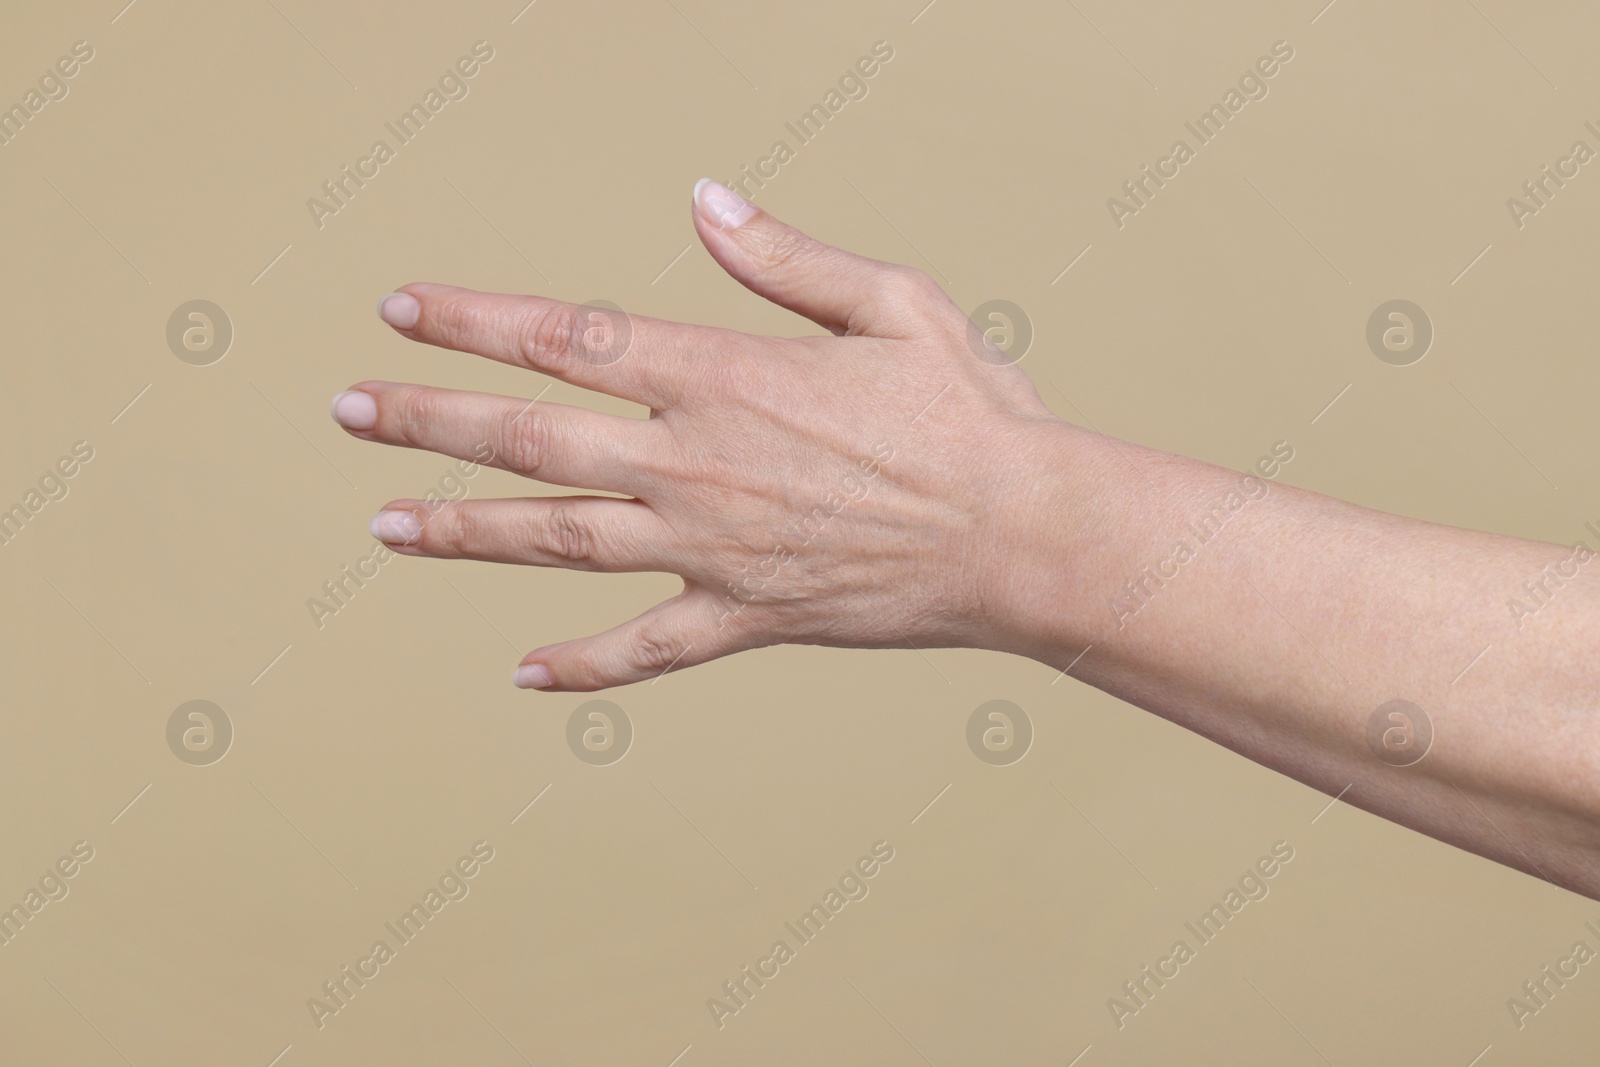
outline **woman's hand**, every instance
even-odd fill
[[[830,248],[771,217],[719,184],[703,180],[694,191],[694,224],[708,251],[730,274],[758,294],[823,326],[835,336],[776,338],[643,318],[536,297],[487,294],[438,284],[411,284],[382,300],[380,315],[405,337],[517,365],[646,406],[651,418],[630,419],[562,405],[383,381],[364,381],[334,399],[333,417],[357,438],[477,460],[548,483],[618,494],[446,502],[392,501],[372,521],[372,534],[402,554],[608,571],[667,571],[683,576],[684,592],[611,631],[532,651],[514,674],[521,687],[586,691],[635,682],[745,649],[789,642],[859,647],[1008,646],[1016,626],[1006,617],[1017,580],[1000,524],[1031,496],[1042,426],[1061,428],[1024,374],[995,349],[925,273]]]
[[[610,632],[530,652],[515,676],[521,686],[585,691],[649,678],[736,651],[785,641],[860,646],[966,645],[1024,653],[1358,806],[1600,900],[1600,748],[1594,723],[1600,692],[1593,634],[1600,628],[1600,586],[1577,578],[1575,566],[1596,553],[1416,522],[1080,430],[1052,417],[1022,372],[982,344],[976,329],[924,274],[822,246],[709,182],[695,196],[695,224],[710,254],[751,290],[824,326],[836,336],[777,340],[546,301],[417,284],[384,299],[382,316],[408,337],[520,365],[648,406],[649,420],[410,385],[367,382],[335,399],[334,416],[357,437],[489,461],[543,481],[623,495],[430,504],[397,500],[374,520],[374,533],[402,553],[593,569],[674,571],[685,579],[684,593]],[[1507,622],[1504,597],[1563,567],[1559,601],[1527,625]],[[1405,708],[1406,744],[1391,752],[1395,707]]]

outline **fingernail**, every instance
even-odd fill
[[[694,199],[700,212],[723,229],[734,229],[750,219],[756,213],[756,208],[731,189],[708,178],[701,178],[694,188]]]
[[[374,427],[376,419],[376,404],[372,395],[359,391],[345,391],[335,395],[330,404],[330,414],[336,422],[347,429],[358,430],[369,430]]]
[[[408,294],[396,292],[382,297],[378,304],[378,313],[381,319],[395,328],[408,329],[416,325],[420,315],[420,304],[415,297]]]
[[[553,679],[547,668],[539,664],[526,664],[518,667],[514,675],[514,686],[523,689],[539,689],[547,687],[552,684]]]
[[[408,511],[394,510],[387,510],[378,512],[369,523],[369,531],[374,538],[385,543],[400,544],[412,544],[421,538],[421,525],[415,515]]]

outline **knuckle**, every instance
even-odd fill
[[[763,227],[756,239],[758,244],[754,250],[756,254],[769,268],[778,269],[790,268],[803,263],[808,259],[813,249],[813,242],[808,236],[787,227]]]
[[[566,360],[573,351],[579,328],[577,306],[559,304],[546,307],[533,309],[526,313],[519,326],[518,350],[527,364],[538,370]]]
[[[468,552],[482,541],[481,519],[470,509],[463,509],[447,503],[442,506],[433,506],[422,522],[422,544],[428,551],[455,554]]]
[[[881,281],[881,290],[886,300],[897,305],[923,307],[935,302],[943,296],[943,290],[933,278],[922,270],[905,266],[897,266]]]
[[[399,393],[393,406],[393,429],[400,441],[410,446],[420,446],[427,437],[429,428],[442,414],[437,394],[425,388],[409,388]]]
[[[435,338],[450,348],[463,348],[481,336],[491,324],[486,322],[486,313],[478,304],[462,295],[451,293],[432,297],[426,303],[426,312],[418,326],[431,338]]]
[[[597,539],[593,530],[570,504],[556,503],[549,510],[541,533],[544,549],[568,566],[585,569],[593,567],[597,561]]]
[[[684,651],[679,642],[657,629],[653,628],[641,631],[627,649],[625,653],[627,667],[641,674],[659,674],[669,668]]]
[[[502,431],[499,454],[510,471],[530,477],[535,477],[551,456],[552,434],[550,421],[528,411],[509,417]]]

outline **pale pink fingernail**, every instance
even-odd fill
[[[393,544],[412,544],[421,538],[421,525],[415,515],[408,511],[396,510],[385,510],[376,514],[369,523],[369,532],[377,540]]]
[[[339,393],[330,402],[330,414],[335,421],[345,428],[355,430],[369,430],[374,427],[377,413],[375,399],[368,393],[353,390]]]
[[[552,685],[553,679],[548,669],[541,664],[526,664],[518,667],[514,675],[514,685],[519,688],[526,689],[540,689]]]
[[[694,188],[694,199],[700,212],[723,229],[734,229],[746,222],[756,213],[756,208],[735,192],[723,185],[708,178],[701,178]]]
[[[408,329],[416,325],[420,315],[420,304],[415,297],[408,294],[396,292],[382,297],[378,304],[378,312],[381,319],[395,328]]]

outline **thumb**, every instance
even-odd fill
[[[778,220],[721,183],[703,178],[696,184],[693,195],[695,228],[708,251],[731,276],[759,295],[838,334],[889,335],[908,318],[909,305],[938,287],[920,271],[848,252],[822,242]]]

